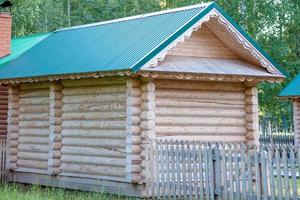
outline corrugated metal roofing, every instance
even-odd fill
[[[137,71],[158,54],[201,19],[209,12],[213,9],[217,9],[221,13],[231,22],[234,22],[214,3],[208,3],[186,8],[179,9],[158,13],[107,22],[66,29],[55,32],[18,58],[5,64],[0,70],[0,79],[10,79],[30,77],[35,77],[70,74],[125,70]],[[250,42],[258,48],[260,47],[251,40]],[[244,35],[248,37],[241,29],[237,29]],[[261,55],[267,55],[261,50]]]
[[[269,77],[275,77],[275,75],[269,73],[262,69],[240,60],[226,59],[203,58],[183,56],[179,56],[169,55],[161,62],[160,62],[158,66],[152,67],[147,67],[140,69],[145,71],[164,72],[177,72],[188,73],[207,74],[230,75],[252,76]]]
[[[288,86],[281,91],[280,96],[285,97],[299,97],[300,95],[300,73]]]
[[[3,58],[0,58],[0,65],[1,65],[14,59],[18,57],[43,40],[50,35],[50,33],[47,33],[43,34],[36,34],[29,36],[21,37],[17,38],[13,38],[11,44],[11,53],[10,55]]]

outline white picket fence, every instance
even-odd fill
[[[299,199],[300,191],[300,149],[296,149],[292,146],[284,145],[272,147],[273,146],[262,146],[258,147],[239,144],[204,144],[199,142],[158,140],[149,142],[148,156],[149,164],[146,170],[148,179],[146,184],[149,184],[149,196],[153,198],[174,199],[241,199]]]

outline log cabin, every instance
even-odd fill
[[[147,175],[145,171],[146,165],[152,163],[144,158],[148,140],[159,138],[186,139],[213,142],[233,142],[258,143],[258,111],[257,84],[262,81],[281,81],[284,77],[282,70],[268,54],[249,36],[214,2],[181,8],[57,30],[45,39],[17,58],[8,62],[0,68],[0,83],[9,86],[8,133],[8,167],[11,181],[97,191],[105,190],[109,192],[134,196],[147,196]]]
[[[11,38],[11,34],[12,18],[10,13],[6,13],[0,12],[0,66],[7,62],[16,58],[31,48],[39,42],[48,36],[50,34],[37,34],[29,36],[16,38]],[[7,118],[8,100],[8,96],[7,87],[2,85],[0,88],[0,137],[4,136],[5,137],[7,133]]]
[[[300,147],[300,74],[298,74],[287,87],[282,90],[280,94],[281,97],[288,98],[292,100],[293,102],[293,113],[294,131],[294,144],[299,147]]]

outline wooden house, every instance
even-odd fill
[[[284,89],[280,94],[281,97],[289,98],[292,99],[293,103],[293,115],[294,127],[294,131],[295,145],[296,145],[300,147],[300,74],[285,88]]]
[[[188,7],[58,30],[16,59],[7,63],[0,68],[0,82],[9,86],[9,101],[8,124],[10,181],[93,190],[98,191],[103,190],[135,196],[145,196],[146,180],[145,166],[151,162],[146,162],[144,155],[148,140],[162,137],[192,139],[215,142],[237,142],[258,143],[258,117],[257,84],[261,81],[281,81],[284,77],[273,60],[219,7],[214,2]]]

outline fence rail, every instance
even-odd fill
[[[259,147],[239,144],[203,144],[198,142],[158,140],[150,142],[148,155],[151,165],[147,165],[148,179],[148,184],[150,184],[149,195],[154,198],[195,199],[278,199],[299,199],[300,191],[300,149],[295,149],[294,146],[284,145],[277,146],[263,145]]]
[[[0,183],[2,182],[6,182],[7,178],[6,163],[6,136],[1,136],[0,134]]]

